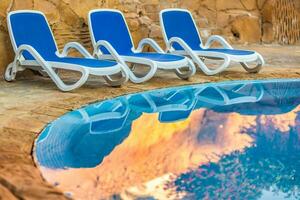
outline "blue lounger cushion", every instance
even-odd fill
[[[77,65],[84,66],[92,68],[99,68],[112,67],[116,65],[116,63],[115,62],[100,60],[84,58],[66,57],[62,58],[56,57],[58,58],[47,60],[50,62],[56,62],[68,64],[72,64]]]
[[[141,58],[150,59],[154,61],[161,62],[168,62],[179,61],[183,59],[183,57],[181,56],[174,55],[168,54],[152,53],[128,53],[130,54],[125,54],[122,56],[132,56]]]
[[[198,34],[197,27],[196,27],[192,18],[188,12],[173,10],[175,11],[169,11],[162,14],[163,21],[167,39],[169,40],[174,37],[178,37],[182,39],[193,49],[198,49],[202,43],[201,39]],[[183,49],[179,44],[175,43],[174,42],[173,48],[176,50],[183,50]]]
[[[222,53],[226,54],[239,56],[250,55],[255,54],[255,52],[253,51],[244,50],[232,49],[221,49],[215,48],[205,49],[199,48],[197,49],[192,49],[194,50],[211,52],[215,52]]]
[[[102,40],[107,41],[110,43],[119,54],[127,54],[132,53],[133,45],[130,35],[130,33],[128,29],[125,21],[121,13],[112,11],[102,11],[100,12],[94,12],[90,14],[90,20],[92,28],[92,33],[94,37],[95,42]],[[104,48],[100,48],[100,49],[104,54],[108,54],[108,51]]]
[[[24,44],[32,46],[45,60],[54,59],[57,57],[55,53],[58,50],[56,45],[52,34],[47,22],[45,18],[42,14],[29,12],[27,13],[18,13],[10,15],[10,20],[13,34],[16,45],[18,47]],[[28,52],[24,52],[23,56],[24,56],[26,60],[35,60]]]

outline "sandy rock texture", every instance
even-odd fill
[[[156,39],[159,43],[163,45],[161,31],[158,16],[159,11],[165,8],[186,8],[192,11],[200,30],[200,34],[204,39],[213,34],[220,34],[226,37],[230,41],[234,43],[269,43],[291,41],[295,43],[300,37],[300,26],[288,25],[291,21],[296,24],[300,24],[300,1],[294,0],[159,0],[85,0],[1,0],[0,5],[0,74],[2,74],[7,65],[13,60],[13,52],[11,47],[6,24],[6,16],[9,11],[23,9],[34,9],[43,11],[47,16],[56,38],[59,48],[62,48],[65,43],[71,41],[77,41],[83,44],[90,50],[91,46],[87,22],[87,14],[89,10],[97,8],[114,8],[119,9],[125,13],[129,25],[136,44],[141,38],[150,37]],[[292,13],[288,19],[284,21],[285,13]],[[291,29],[293,34],[284,34]],[[297,38],[289,41],[289,37]],[[282,34],[274,34],[278,32]],[[283,14],[279,15],[280,11]],[[286,23],[287,25],[281,25]]]

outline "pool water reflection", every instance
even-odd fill
[[[300,199],[300,145],[299,141],[300,131],[300,81],[293,80],[249,81],[198,85],[153,91],[125,96],[93,104],[67,114],[47,126],[36,142],[35,157],[46,180],[76,199],[107,199],[111,198],[130,199],[144,198],[151,199]]]

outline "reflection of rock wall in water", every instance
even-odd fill
[[[10,61],[12,61],[12,51],[9,38],[7,34],[6,19],[7,13],[12,10],[25,9],[35,9],[45,12],[54,31],[59,47],[68,41],[78,41],[82,43],[87,47],[91,47],[87,25],[87,14],[90,9],[97,8],[116,8],[125,12],[130,28],[133,33],[136,42],[143,37],[151,37],[162,42],[162,38],[158,20],[158,12],[162,9],[172,7],[188,8],[192,11],[200,28],[201,35],[205,38],[212,34],[220,34],[225,36],[232,42],[243,43],[247,42],[252,43],[266,42],[267,43],[274,42],[273,19],[273,3],[275,0],[184,0],[163,0],[159,1],[139,0],[129,0],[125,1],[117,0],[72,0],[1,0],[0,5],[0,74]],[[300,10],[300,1],[292,0],[295,4],[294,13],[299,16]],[[286,19],[281,21],[289,23]],[[292,28],[297,26],[287,26]]]
[[[43,169],[43,174],[50,183],[59,182],[59,188],[65,191],[74,191],[75,197],[81,197],[81,194],[85,194],[92,198],[96,198],[100,196],[109,196],[116,193],[127,196],[141,195],[146,196],[157,191],[154,186],[158,184],[161,194],[158,195],[166,195],[161,188],[164,179],[168,180],[168,174],[180,174],[190,169],[194,169],[203,164],[210,162],[218,162],[221,155],[225,155],[235,151],[239,152],[250,145],[253,139],[249,136],[252,132],[269,131],[270,135],[266,134],[265,138],[272,138],[276,130],[285,133],[291,131],[291,127],[295,127],[298,115],[294,112],[273,116],[243,116],[236,113],[217,113],[202,109],[197,111],[194,111],[190,118],[184,121],[173,124],[160,124],[157,120],[157,115],[150,114],[144,115],[133,123],[132,132],[124,142],[115,148],[113,152],[103,160],[102,164],[92,169],[73,169],[65,171],[55,171],[47,169]]]
[[[299,133],[296,129],[299,129],[299,115],[294,121],[295,126],[291,126],[289,130],[279,130],[274,124],[275,120],[271,117],[264,123],[260,123],[263,121],[258,117],[256,126],[245,130],[249,134],[255,138],[255,145],[247,148],[242,152],[233,152],[228,155],[223,155],[218,162],[212,162],[200,166],[196,169],[180,175],[173,180],[169,182],[171,187],[175,187],[177,191],[193,197],[190,199],[263,199],[263,191],[268,191],[277,195],[283,193],[286,198],[293,199],[299,199],[300,195],[299,185],[300,163],[298,158],[300,154]]]
[[[204,110],[200,110],[194,112],[190,118],[182,122],[171,124],[162,124],[157,122],[158,115],[149,114],[143,116],[133,123],[132,131],[128,138],[123,143],[116,147],[112,153],[104,159],[100,165],[92,169],[72,169],[64,171],[58,171],[47,169],[42,170],[45,178],[51,183],[57,182],[60,183],[58,187],[64,191],[75,191],[74,196],[80,199],[83,198],[82,193],[94,200],[100,197],[106,197],[116,193],[120,193],[124,189],[164,176],[167,173],[181,173],[190,168],[195,168],[200,164],[205,163],[211,160],[218,161],[218,155],[229,153],[232,151],[240,150],[250,145],[252,139],[247,135],[243,134],[239,134],[241,127],[250,127],[256,119],[253,116],[244,118],[244,126],[239,126],[242,122],[239,118],[239,114],[224,114],[216,115],[212,112],[208,112]],[[233,126],[230,122],[232,120],[240,122]],[[204,115],[212,121],[207,120],[202,123]],[[208,136],[213,133],[215,133],[213,137]],[[203,138],[198,137],[203,134]]]

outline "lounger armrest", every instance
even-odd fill
[[[71,49],[75,49],[82,55],[86,58],[93,58],[92,56],[80,43],[76,42],[70,42],[65,45],[63,50],[61,54],[58,55],[61,57],[66,57],[69,53]]]
[[[25,51],[29,53],[30,55],[34,57],[34,58],[37,62],[42,63],[48,65],[47,61],[35,50],[35,48],[30,45],[20,45],[17,50],[15,56],[16,54],[14,62],[19,62],[24,60],[25,59],[21,56],[23,56],[23,52]]]
[[[178,37],[173,37],[169,39],[169,45],[168,43],[170,50],[171,51],[172,51],[174,43],[176,43],[184,49],[185,51],[190,53],[193,54],[193,51],[187,43],[182,39]]]
[[[21,67],[20,63],[25,60],[23,56],[23,52],[26,51],[34,57],[37,61],[37,62],[41,62],[45,64],[47,64],[47,63],[42,57],[35,49],[35,48],[29,45],[20,45],[17,49],[15,55],[15,57],[12,66],[12,72],[11,72],[14,76],[17,72],[19,67],[20,68],[22,69],[22,65]]]
[[[139,43],[138,48],[137,47],[136,52],[142,52],[145,46],[148,45],[153,48],[156,52],[161,53],[165,53],[161,47],[160,47],[156,41],[150,38],[144,38],[146,39],[142,39]]]
[[[85,68],[81,68],[70,66],[63,67],[59,67],[59,68],[77,71],[81,72],[82,74],[81,78],[76,82],[74,84],[68,85],[70,84],[65,84],[56,73],[50,63],[45,60],[32,46],[28,45],[20,45],[16,52],[16,56],[14,61],[15,63],[21,60],[22,59],[22,55],[24,51],[27,51],[35,60],[45,71],[51,78],[55,83],[60,90],[65,91],[70,91],[79,87],[83,84],[85,83],[88,78],[89,74],[89,71]],[[15,66],[17,66],[16,63]],[[57,65],[56,68],[58,68]]]
[[[98,41],[94,47],[94,51],[93,55],[96,55],[99,59],[101,52],[100,48],[103,47],[107,50],[112,57],[119,63],[124,64],[126,65],[122,58],[121,57],[118,53],[110,43],[104,40],[99,40],[101,41]]]
[[[214,36],[209,37],[205,45],[204,46],[205,49],[210,48],[213,43],[216,42],[220,43],[221,44],[223,48],[228,49],[233,49],[233,48],[223,37],[216,35],[212,35]]]

